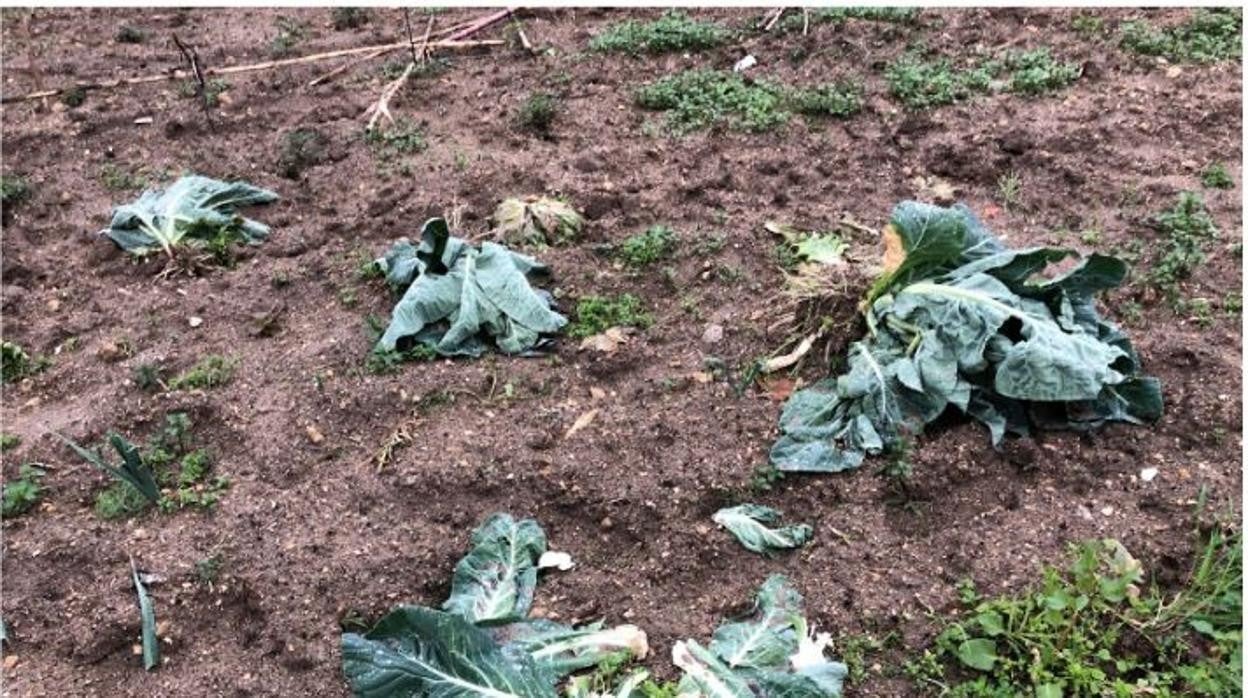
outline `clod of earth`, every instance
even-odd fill
[[[1140,374],[1139,360],[1125,334],[1098,314],[1094,294],[1122,284],[1127,264],[1116,258],[1094,253],[1054,278],[1039,276],[1050,265],[1079,255],[1072,249],[1044,247],[1009,250],[963,205],[945,208],[905,201],[895,208],[886,236],[885,271],[869,292],[863,310],[869,334],[849,347],[847,373],[793,393],[780,417],[781,438],[772,447],[771,460],[781,471],[832,472],[857,467],[866,455],[897,448],[952,406],[988,426],[994,446],[1009,433],[1025,435],[1033,428],[1091,430],[1109,421],[1154,422],[1163,412],[1160,381]]]
[[[377,343],[376,352],[404,351],[414,345],[423,345],[443,356],[480,356],[490,341],[505,354],[529,354],[541,349],[567,324],[567,319],[554,310],[551,294],[530,286],[530,279],[548,274],[547,268],[531,257],[513,252],[503,246],[485,241],[479,249],[460,238],[452,237],[444,219],[432,218],[424,224],[419,247],[402,238],[376,264],[390,286],[403,294],[393,311],[390,324]]]

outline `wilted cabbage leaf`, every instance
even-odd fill
[[[672,660],[685,673],[679,684],[680,696],[705,696],[709,698],[835,698],[840,696],[847,668],[843,663],[826,660],[823,653],[830,640],[825,634],[816,639],[809,637],[800,595],[782,575],[773,575],[765,582],[758,595],[754,618],[720,625],[708,649],[691,640],[675,643]]]
[[[487,241],[478,249],[460,238],[452,237],[444,219],[434,217],[424,224],[419,247],[402,238],[376,264],[392,287],[403,294],[393,311],[391,321],[377,345],[378,352],[402,350],[419,343],[445,356],[480,356],[490,339],[505,354],[522,354],[540,347],[548,336],[558,332],[568,321],[552,309],[553,301],[549,294],[530,286],[530,278],[545,274],[547,269],[531,257],[515,253],[502,246]]]
[[[645,632],[629,624],[606,629],[600,622],[578,628],[543,619],[525,619],[531,604],[538,571],[537,563],[546,547],[545,534],[535,520],[519,520],[501,512],[490,517],[473,534],[471,551],[456,567],[451,596],[440,611],[418,606],[401,606],[387,615],[368,634],[345,633],[342,638],[343,671],[355,695],[364,698],[399,696],[431,696],[499,698],[554,698],[558,681],[570,673],[607,662],[623,662],[649,654]],[[628,698],[636,686],[621,685],[618,698]]]
[[[451,594],[443,606],[444,610],[458,614],[473,622],[515,620],[525,618],[530,607],[537,581],[537,562],[546,549],[546,539],[541,527],[532,518],[516,521],[509,514],[499,513],[492,516],[473,533],[471,551],[455,566]]]
[[[776,524],[782,517],[781,512],[769,507],[748,503],[722,509],[713,516],[713,520],[733,534],[744,547],[750,551],[770,556],[777,550],[796,548],[809,541],[813,533],[811,526],[804,524],[786,525],[773,528],[768,524]]]
[[[231,241],[235,239],[256,245],[267,237],[270,231],[266,225],[237,214],[240,207],[273,202],[279,198],[276,193],[241,182],[224,182],[197,175],[188,175],[181,178],[164,191],[153,189],[144,191],[136,201],[116,208],[109,227],[101,231],[123,249],[136,255],[145,255],[159,250],[173,258],[175,248],[186,244],[205,245],[211,241]]]
[[[509,245],[533,245],[562,244],[574,240],[579,234],[584,222],[582,216],[567,202],[547,197],[506,198],[494,212],[494,228]]]
[[[428,696],[500,698],[555,698],[557,677],[525,654],[505,652],[486,631],[459,615],[416,606],[402,606],[388,614],[366,635],[344,634],[342,640],[343,670],[354,694],[360,698],[382,698]]]
[[[1126,264],[1115,258],[1094,253],[1052,279],[1038,276],[1049,265],[1078,255],[1072,250],[1053,248],[1006,249],[963,205],[945,208],[905,201],[896,208],[887,230],[885,271],[870,293],[864,310],[869,334],[849,347],[846,373],[792,394],[780,417],[781,436],[771,450],[771,461],[782,471],[832,472],[859,466],[864,456],[895,447],[952,407],[987,425],[995,445],[1008,433],[1027,434],[1031,428],[1093,429],[1108,421],[1142,423],[1156,420],[1163,410],[1159,381],[1140,375],[1139,361],[1128,339],[1117,327],[1101,319],[1095,307],[1095,294],[1118,286],[1126,276]]]

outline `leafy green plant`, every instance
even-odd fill
[[[589,46],[592,51],[626,53],[633,55],[696,51],[717,47],[729,41],[732,36],[731,32],[718,24],[694,20],[684,12],[677,10],[669,10],[656,20],[645,22],[630,20],[615,24],[591,40]]]
[[[129,191],[144,188],[148,183],[147,178],[138,173],[132,172],[110,162],[102,165],[98,176],[102,184],[108,189],[116,191]]]
[[[1237,7],[1197,9],[1186,22],[1159,30],[1146,21],[1125,22],[1121,27],[1121,46],[1126,50],[1143,55],[1163,57],[1171,62],[1204,63],[1238,59],[1241,53],[1242,11]]]
[[[584,218],[567,202],[559,199],[541,196],[531,196],[522,198],[509,198],[500,203],[493,215],[494,228],[508,244],[519,244],[540,246],[565,244],[577,239],[584,224]]]
[[[916,21],[919,13],[918,8],[907,7],[867,6],[865,7],[833,7],[813,9],[805,16],[800,12],[792,12],[783,17],[773,28],[781,32],[801,31],[804,27],[827,23],[840,24],[848,20],[861,20],[885,23],[908,24]]]
[[[165,369],[160,364],[145,362],[135,366],[132,371],[132,380],[139,389],[145,391],[154,391],[158,389],[162,389],[166,387],[164,376]]]
[[[421,606],[400,606],[384,617],[366,634],[347,632],[342,635],[343,672],[355,696],[370,698],[395,695],[431,695],[526,696],[556,698],[555,684],[564,676],[608,662],[625,662],[631,657],[643,658],[648,652],[645,634],[631,624],[604,629],[600,622],[577,628],[548,620],[527,618],[537,583],[538,568],[558,563],[547,551],[544,531],[534,520],[515,520],[507,514],[494,514],[473,533],[471,552],[456,565],[450,596],[440,611]]]
[[[855,114],[861,110],[863,101],[862,86],[847,81],[813,87],[792,90],[787,97],[794,111],[807,116],[846,118]]]
[[[270,43],[269,52],[272,58],[283,58],[289,56],[296,45],[306,38],[307,27],[304,23],[285,17],[278,17],[274,23],[276,34]]]
[[[1073,561],[1067,570],[1044,568],[1041,583],[1023,593],[988,599],[964,599],[970,610],[956,619],[942,619],[943,629],[923,657],[907,665],[907,673],[929,691],[952,696],[1105,696],[1109,695],[1216,696],[1239,695],[1241,688],[1242,554],[1240,533],[1226,536],[1216,531],[1202,550],[1184,588],[1170,598],[1155,588],[1145,589],[1142,566],[1116,540],[1086,542],[1072,549]]]
[[[370,129],[365,132],[365,139],[374,155],[374,157],[383,162],[392,161],[402,156],[424,151],[427,147],[427,142],[423,133],[419,126],[404,118],[399,118],[391,128],[383,130],[378,128]]]
[[[488,241],[478,248],[459,238],[452,236],[444,218],[431,218],[424,224],[419,247],[402,238],[377,263],[392,290],[402,294],[391,316],[391,322],[376,344],[378,352],[403,351],[421,343],[443,356],[479,356],[491,341],[502,353],[519,354],[538,350],[547,337],[560,331],[568,321],[553,309],[553,299],[545,292],[534,289],[529,282],[545,275],[548,270],[535,259]]]
[[[998,195],[1002,203],[1007,209],[1015,207],[1019,202],[1023,187],[1023,182],[1021,176],[1016,172],[1011,170],[1001,175],[998,179],[997,183]]]
[[[1222,189],[1230,189],[1234,187],[1234,183],[1225,165],[1220,162],[1215,162],[1209,164],[1201,173],[1201,183],[1205,188]]]
[[[3,340],[0,344],[0,383],[11,383],[41,371],[49,365],[49,360],[45,357],[34,358],[19,345],[11,341]]]
[[[1175,206],[1154,217],[1151,222],[1162,238],[1159,253],[1149,274],[1149,283],[1163,294],[1172,305],[1177,303],[1180,297],[1180,282],[1191,277],[1193,272],[1207,259],[1206,246],[1218,238],[1218,230],[1208,213],[1200,196],[1191,192],[1182,192]]]
[[[278,199],[277,194],[242,182],[227,183],[200,176],[183,176],[166,190],[147,190],[135,202],[115,208],[110,226],[101,232],[123,249],[135,255],[144,255],[161,250],[172,260],[177,250],[185,246],[202,247],[209,241],[225,235],[256,245],[269,235],[269,227],[240,215],[236,212],[240,207],[274,202]]]
[[[13,174],[0,175],[0,209],[6,212],[19,203],[28,199],[31,193],[31,188],[27,180],[24,176]]]
[[[120,466],[114,466],[108,462],[95,450],[87,449],[62,436],[57,436],[87,462],[138,492],[148,502],[153,504],[159,501],[160,493],[155,474],[149,465],[145,463],[137,446],[116,433],[109,433],[108,441],[121,457]]]
[[[0,516],[7,519],[17,516],[31,509],[38,501],[42,494],[42,488],[39,481],[45,476],[45,471],[31,464],[22,464],[19,469],[18,478],[8,480],[3,484],[2,499],[2,508]]]
[[[5,452],[16,448],[21,445],[22,439],[18,435],[5,432],[0,432],[0,452]]]
[[[591,295],[582,297],[578,303],[574,321],[568,328],[568,336],[575,338],[582,338],[599,334],[612,327],[635,327],[644,329],[653,324],[653,317],[645,311],[641,299],[628,293],[613,297]]]
[[[278,169],[285,178],[297,179],[305,169],[324,161],[328,140],[319,130],[312,128],[298,128],[284,134],[278,161]]]
[[[641,108],[667,112],[666,121],[670,130],[678,135],[720,124],[724,124],[733,129],[754,132],[766,131],[784,124],[789,119],[789,113],[784,107],[784,96],[782,88],[759,81],[747,83],[739,74],[726,71],[704,70],[687,70],[645,85],[636,92],[636,101]]]
[[[747,550],[770,557],[780,550],[799,548],[813,537],[813,530],[808,524],[792,524],[772,527],[783,517],[778,510],[761,505],[747,503],[721,509],[713,515],[714,522],[729,531]]]
[[[916,434],[952,406],[986,426],[995,444],[1008,433],[1025,434],[1034,428],[1091,430],[1108,421],[1150,422],[1161,416],[1162,404],[1159,381],[1140,374],[1139,361],[1125,334],[1098,316],[1094,294],[1122,284],[1127,266],[1116,258],[1093,253],[1057,277],[1040,276],[1048,265],[1079,255],[1071,249],[1039,247],[1013,251],[1005,246],[964,206],[945,208],[905,201],[897,206],[885,231],[885,266],[862,305],[869,334],[847,350],[847,373],[792,393],[780,417],[781,436],[771,450],[771,462],[785,471],[832,472],[858,467],[866,454],[877,454]]]
[[[679,240],[675,231],[664,225],[659,224],[651,227],[645,231],[627,238],[616,247],[615,254],[627,267],[639,269],[669,258],[675,253]]]
[[[227,384],[232,380],[240,362],[239,358],[213,354],[205,356],[197,361],[191,368],[179,374],[170,380],[167,385],[170,390],[184,390],[205,389],[219,387]]]
[[[988,92],[993,71],[983,67],[958,70],[946,59],[926,60],[914,53],[907,53],[887,66],[885,75],[891,94],[912,109],[924,109],[963,101],[977,94]]]
[[[680,695],[728,696],[757,696],[761,698],[779,698],[783,696],[806,696],[810,698],[840,698],[847,669],[844,664],[826,659],[824,654],[832,638],[826,633],[815,633],[804,616],[802,598],[783,575],[771,575],[759,590],[751,617],[720,624],[706,648],[691,640],[676,642],[672,652],[672,661],[684,673],[678,688]]]
[[[516,121],[520,128],[544,136],[549,135],[551,127],[555,120],[559,109],[559,99],[552,94],[540,92],[536,92],[529,95],[519,107],[516,114]]]
[[[1082,37],[1089,38],[1102,33],[1104,29],[1104,21],[1101,17],[1090,14],[1077,14],[1071,20],[1071,28]]]

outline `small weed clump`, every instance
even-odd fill
[[[370,373],[379,374],[386,374],[396,372],[403,362],[418,362],[433,361],[439,357],[435,349],[423,344],[417,344],[406,350],[373,350],[368,356],[365,366]]]
[[[105,188],[116,191],[131,191],[144,188],[148,185],[148,179],[141,175],[124,169],[113,163],[106,163],[100,168],[99,179]]]
[[[367,130],[365,134],[365,139],[377,160],[384,162],[390,162],[402,156],[417,153],[423,151],[427,148],[427,141],[419,126],[405,119],[400,118],[396,123],[386,130],[376,128]]]
[[[0,341],[0,383],[11,383],[41,371],[49,365],[49,360],[45,357],[33,358],[16,343],[8,341]]]
[[[551,127],[558,113],[559,102],[555,96],[547,93],[533,93],[521,104],[516,114],[516,121],[520,128],[544,137],[549,136]]]
[[[278,17],[274,22],[277,33],[270,43],[269,52],[272,58],[283,58],[288,56],[293,52],[293,48],[305,38],[307,33],[307,28],[305,24],[286,17]]]
[[[142,44],[146,39],[146,34],[136,27],[129,25],[121,25],[116,32],[114,38],[117,43],[132,44]]]
[[[332,10],[332,26],[336,31],[340,31],[359,28],[370,21],[370,14],[368,10],[364,8],[354,7],[337,7]]]
[[[1016,207],[1019,203],[1023,187],[1023,182],[1021,177],[1016,171],[1010,171],[1001,175],[997,182],[998,194],[1002,203],[1007,209]]]
[[[5,452],[17,448],[21,443],[21,437],[15,434],[11,434],[6,432],[0,432],[0,452]]]
[[[0,175],[0,207],[6,210],[30,197],[31,188],[26,178],[20,175]]]
[[[678,243],[678,237],[672,229],[663,225],[654,225],[644,232],[625,239],[616,250],[617,257],[628,267],[639,269],[671,257],[675,253]]]
[[[793,110],[807,116],[846,118],[860,111],[863,103],[863,90],[858,84],[842,82],[809,88],[800,88],[790,92],[789,97]]]
[[[60,96],[60,102],[71,109],[76,108],[85,103],[87,96],[87,92],[85,88],[76,85],[63,91]]]
[[[1188,63],[1204,63],[1238,59],[1241,53],[1242,11],[1238,8],[1216,8],[1207,10],[1198,8],[1189,20],[1181,24],[1163,29],[1158,29],[1146,21],[1126,22],[1121,27],[1122,35],[1120,45],[1128,51],[1147,56],[1163,57],[1171,62]]]
[[[42,494],[40,483],[41,478],[45,475],[45,471],[30,464],[22,464],[19,469],[19,474],[17,478],[8,480],[3,486],[0,516],[7,519],[17,516],[31,509],[38,501]]]
[[[1205,188],[1222,189],[1230,189],[1234,187],[1234,182],[1224,164],[1219,162],[1209,164],[1201,173],[1201,183]]]
[[[228,384],[233,378],[240,361],[236,358],[219,355],[208,355],[201,359],[191,368],[176,376],[167,383],[170,390],[203,389],[218,387]]]
[[[569,325],[567,333],[571,337],[578,339],[598,334],[612,327],[633,327],[644,329],[653,324],[653,317],[643,309],[642,300],[631,294],[623,294],[616,297],[588,296],[582,297],[577,305],[575,321]]]
[[[669,128],[679,135],[721,124],[725,124],[734,129],[752,132],[761,132],[783,125],[790,116],[786,109],[783,91],[779,87],[760,82],[747,83],[740,75],[731,72],[711,70],[688,70],[662,79],[642,87],[636,94],[636,101],[641,108],[668,112],[666,119]]]
[[[983,600],[969,585],[962,590],[962,600],[969,612],[957,620],[946,620],[931,649],[905,667],[908,674],[928,691],[938,686],[945,696],[1126,696],[1130,695],[1187,696],[1218,696],[1241,695],[1242,558],[1241,535],[1216,532],[1205,543],[1183,590],[1168,598],[1155,588],[1145,590],[1142,566],[1118,543],[1106,540],[1082,544],[1073,551],[1074,560],[1068,570],[1044,569],[1042,582],[1028,593]]]
[[[328,143],[326,137],[318,130],[311,128],[298,128],[286,133],[282,139],[282,144],[278,160],[278,168],[282,175],[289,179],[298,179],[304,170],[322,162],[325,157],[325,151]]]
[[[143,362],[133,368],[132,373],[132,380],[138,389],[148,392],[156,391],[165,387],[166,385],[164,378],[165,369],[160,364]]]
[[[205,83],[202,95],[204,105],[210,108],[214,108],[220,105],[220,95],[224,93],[230,89],[230,85],[226,80],[219,78],[214,78]],[[198,83],[193,80],[186,80],[178,84],[177,91],[178,95],[183,98],[190,98],[197,97],[200,93]]]
[[[1149,281],[1173,306],[1179,302],[1179,283],[1192,275],[1193,271],[1207,260],[1206,246],[1218,237],[1218,231],[1200,196],[1190,192],[1183,192],[1174,207],[1156,216],[1152,224],[1162,235],[1160,255],[1155,262],[1149,276]]]
[[[1080,14],[1073,17],[1071,21],[1071,28],[1082,37],[1086,39],[1102,33],[1104,29],[1104,20],[1100,17],[1089,14]]]
[[[648,22],[629,20],[612,26],[591,40],[589,46],[592,51],[623,53],[634,55],[703,50],[723,45],[732,38],[731,32],[716,24],[693,20],[683,12],[673,10],[667,12],[659,19]]]
[[[914,53],[908,53],[887,66],[885,76],[892,94],[910,109],[924,109],[961,102],[989,90],[993,74],[992,66],[958,70],[946,59],[926,60]]]

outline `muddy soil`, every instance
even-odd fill
[[[578,566],[541,582],[536,612],[556,619],[637,623],[649,633],[659,675],[675,676],[667,657],[674,640],[705,637],[773,571],[788,574],[805,595],[814,624],[839,634],[895,635],[850,696],[914,695],[898,669],[930,636],[926,611],[955,608],[957,581],[971,577],[985,593],[1019,589],[1079,539],[1117,537],[1163,580],[1176,581],[1190,557],[1192,508],[1203,490],[1214,507],[1238,512],[1241,483],[1241,321],[1222,301],[1241,288],[1241,77],[1238,63],[1174,67],[1124,54],[1113,39],[1117,23],[1144,12],[1106,11],[1104,36],[1075,33],[1070,10],[924,10],[915,27],[852,21],[694,54],[636,58],[585,53],[589,37],[629,14],[605,9],[525,12],[523,29],[540,53],[509,45],[447,54],[447,70],[414,80],[389,106],[424,131],[425,151],[386,162],[362,139],[364,112],[385,86],[380,57],[309,88],[335,61],[235,75],[208,116],[171,81],[93,92],[75,109],[51,99],[3,106],[3,171],[27,176],[32,196],[7,214],[3,234],[3,337],[52,360],[47,370],[4,389],[3,429],[23,442],[3,456],[6,479],[27,461],[46,464],[46,495],[37,509],[3,524],[3,617],[11,642],[3,673],[9,695],[346,696],[337,647],[344,618],[375,619],[397,603],[440,604],[472,528],[494,510],[535,517]],[[788,477],[766,492],[748,486],[775,436],[779,402],[761,390],[734,391],[743,369],[787,340],[771,327],[782,282],[766,220],[828,229],[845,215],[878,229],[898,200],[931,196],[915,178],[942,177],[1011,244],[1062,243],[1088,250],[1156,250],[1157,233],[1145,224],[1214,161],[1227,162],[1235,188],[1203,192],[1223,235],[1183,294],[1210,299],[1215,313],[1204,325],[1131,287],[1106,298],[1106,311],[1127,325],[1148,371],[1163,380],[1168,413],[1155,427],[1114,426],[1095,434],[1046,433],[994,452],[981,428],[955,420],[916,442],[913,480],[902,493],[880,476],[881,462],[833,477]],[[541,251],[565,312],[584,294],[637,293],[657,320],[615,356],[595,356],[565,339],[546,360],[499,357],[407,365],[387,376],[366,372],[368,314],[386,318],[393,300],[379,282],[357,278],[357,265],[436,214],[456,217],[463,235],[480,238],[502,197],[542,193],[565,196],[591,219],[578,244]],[[306,26],[293,56],[403,39],[398,11],[377,9],[361,28],[334,30],[330,10],[96,10],[8,11],[3,16],[4,96],[81,81],[160,73],[180,65],[171,34],[193,44],[207,67],[268,60],[279,14]],[[230,268],[162,278],[160,262],[136,263],[95,234],[139,189],[104,175],[174,176],[184,171],[245,180],[280,192],[282,201],[253,213],[275,231]],[[689,66],[729,67],[748,50],[759,58],[758,75],[801,85],[849,76],[865,83],[866,108],[847,121],[793,121],[784,129],[755,135],[719,130],[674,139],[654,134],[661,117],[635,108],[630,92],[643,82]],[[106,477],[73,457],[50,433],[95,443],[111,428],[144,439],[173,411],[186,411],[232,484],[216,508],[106,522],[92,508]],[[1004,93],[923,113],[908,112],[887,94],[882,67],[916,41],[953,55],[1047,45],[1085,70],[1071,89],[1033,100]],[[816,526],[813,545],[772,561],[747,552],[709,522],[717,507],[748,497]],[[177,373],[208,353],[239,357],[233,382],[207,391],[142,392],[131,377],[137,365],[159,363]],[[657,222],[681,231],[681,252],[668,264],[638,273],[622,269],[600,250]],[[165,663],[147,674],[134,650],[140,627],[128,574],[130,556],[151,575]],[[327,147],[295,180],[279,164],[284,134],[300,127],[321,131]],[[516,129],[515,110],[532,91],[558,94],[563,105],[547,138]],[[396,428],[414,418],[413,440],[380,469],[370,458]],[[855,234],[850,257],[869,266],[880,252],[873,235]],[[1023,181],[1016,206],[1002,207],[997,182],[1012,171]],[[482,13],[457,9],[436,16],[435,29]],[[255,316],[277,310],[277,332],[257,333]],[[146,32],[143,44],[116,43],[123,24]],[[702,12],[740,26],[753,13]],[[568,426],[592,409],[594,422],[569,438]],[[1183,18],[1176,10],[1148,14],[1159,23]],[[723,326],[722,340],[703,341],[710,324]],[[810,380],[823,370],[809,361],[800,374]],[[211,582],[199,562],[221,562]],[[502,25],[478,38],[509,36]]]

